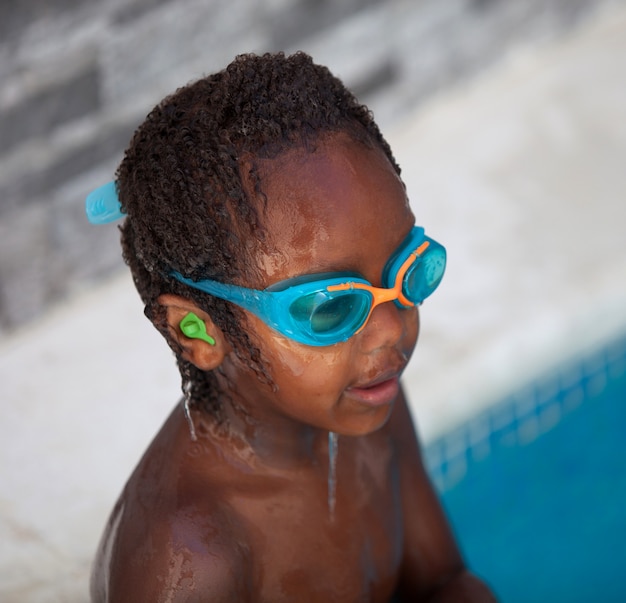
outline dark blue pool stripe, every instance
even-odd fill
[[[626,375],[626,334],[583,358],[570,363],[524,387],[470,420],[433,441],[424,450],[425,462],[436,487],[442,494],[455,486],[466,474],[470,463],[487,458],[495,446],[524,446],[552,429],[567,415],[582,404],[590,402],[604,391],[608,384]]]

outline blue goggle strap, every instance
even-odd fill
[[[369,284],[366,280],[344,275],[319,281],[294,285],[284,290],[277,291],[257,290],[219,282],[208,279],[199,281],[194,281],[183,276],[177,272],[171,272],[172,276],[184,284],[233,303],[257,316],[269,326],[281,333],[297,341],[312,345],[326,345],[340,341],[349,337],[336,338],[336,334],[316,335],[309,331],[303,332],[302,328],[289,312],[289,306],[296,300],[305,295],[317,292],[326,292],[327,287],[338,285],[348,282]],[[366,291],[354,289],[361,294],[370,296]]]
[[[271,304],[269,297],[273,294],[263,291],[219,282],[208,279],[197,281],[187,278],[174,270],[171,274],[175,279],[184,284],[214,296],[231,302],[257,315],[263,316]]]
[[[233,303],[257,316],[272,328],[285,335],[296,338],[297,334],[287,308],[284,308],[282,303],[284,297],[283,292],[270,292],[242,287],[235,285],[222,283],[208,279],[199,281],[194,281],[183,276],[177,272],[173,272],[172,276],[182,283],[217,297]]]

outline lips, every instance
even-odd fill
[[[394,372],[381,374],[381,375],[368,383],[360,384],[351,387],[346,390],[348,395],[369,406],[379,406],[391,403],[397,397],[400,388],[399,379],[399,372],[395,371]]]

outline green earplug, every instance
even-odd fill
[[[207,334],[205,324],[198,316],[191,312],[190,311],[182,320],[179,325],[183,334],[190,338],[200,339],[212,345],[215,345],[215,340]]]

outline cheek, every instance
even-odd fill
[[[421,320],[420,322],[420,315],[419,308],[415,307],[410,314],[409,321],[409,329],[410,337],[413,341],[413,346],[417,341],[419,336]]]
[[[271,354],[272,373],[275,377],[277,384],[289,389],[293,388],[301,392],[307,392],[311,395],[316,396],[339,389],[343,390],[347,386],[348,374],[350,365],[349,356],[346,345],[340,345],[321,348],[304,346],[287,340],[281,339],[276,341]]]
[[[337,388],[344,389],[347,385],[348,374],[350,365],[350,347],[347,343],[328,347],[312,347],[299,344],[276,333],[256,317],[250,316],[249,322],[251,339],[261,352],[263,364],[275,385],[285,393],[297,393],[300,397],[304,391],[311,396],[320,396]]]
[[[403,354],[407,359],[410,358],[416,346],[418,340],[420,328],[420,317],[419,310],[416,308],[406,310],[404,321],[403,337],[400,343],[400,347]]]

